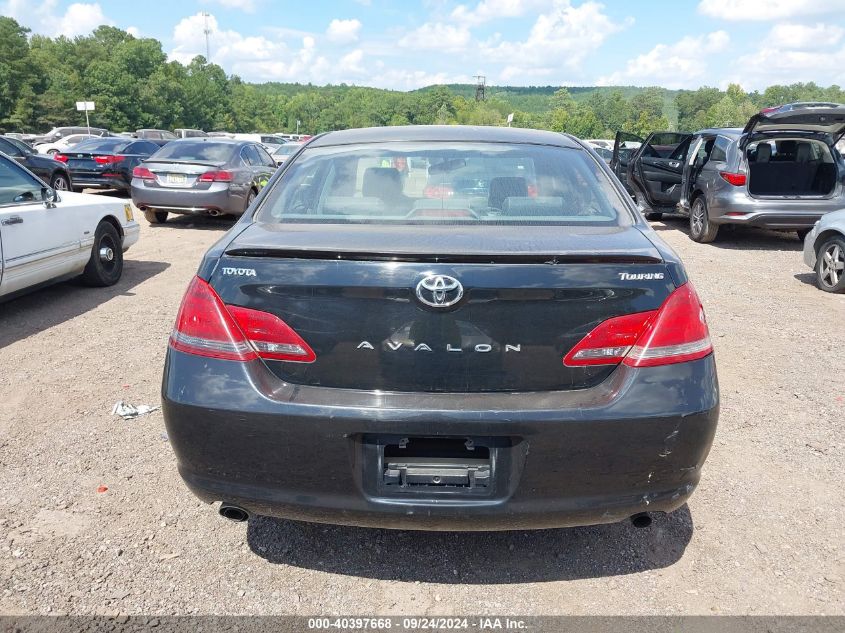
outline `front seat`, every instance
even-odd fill
[[[387,211],[394,211],[397,206],[404,211],[408,205],[408,199],[404,194],[401,174],[396,168],[386,167],[370,167],[365,170],[362,185],[362,196],[378,198],[391,208]]]

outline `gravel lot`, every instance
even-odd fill
[[[228,523],[189,493],[179,478],[160,412],[129,422],[110,415],[115,401],[157,404],[167,336],[184,289],[205,249],[224,233],[227,222],[181,218],[159,227],[142,226],[141,242],[128,252],[123,281],[112,289],[90,289],[64,283],[0,306],[0,613],[103,614],[480,614],[845,614],[845,445],[844,298],[817,291],[795,235],[737,230],[715,245],[697,245],[687,238],[684,221],[670,218],[654,226],[681,254],[707,309],[717,351],[723,401],[720,427],[700,487],[687,506],[642,531],[625,524],[553,531],[467,534],[381,531],[255,519],[246,524]]]

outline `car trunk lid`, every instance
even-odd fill
[[[539,391],[586,388],[599,383],[613,371],[614,365],[566,367],[562,358],[599,323],[614,316],[656,310],[675,287],[660,255],[645,235],[636,228],[558,227],[414,227],[290,225],[251,225],[229,246],[208,280],[225,304],[275,314],[296,332],[317,355],[313,362],[264,361],[279,378],[296,384],[367,390],[444,392]]]
[[[832,103],[810,103],[795,103],[772,108],[767,108],[751,117],[743,131],[745,135],[743,146],[747,145],[756,135],[772,132],[789,132],[796,131],[817,132],[830,134],[836,143],[845,133],[845,105]]]
[[[166,188],[191,188],[199,186],[208,187],[209,183],[203,183],[199,181],[200,176],[208,172],[220,169],[225,165],[225,161],[211,162],[159,161],[146,160],[143,165],[156,176],[155,186]]]

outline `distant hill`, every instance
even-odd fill
[[[548,111],[551,97],[562,86],[503,86],[487,85],[486,90],[487,99],[495,98],[510,104],[516,110],[536,114]],[[645,87],[627,86],[565,86],[576,102],[587,101],[595,93],[608,93],[616,91],[621,91],[627,100],[646,89]],[[673,125],[677,122],[678,115],[675,100],[678,91],[660,88],[664,93],[665,108],[664,113]],[[443,87],[447,88],[453,93],[472,100],[475,96],[476,88],[475,84],[447,84]],[[411,92],[422,92],[433,89],[439,86],[429,86]]]

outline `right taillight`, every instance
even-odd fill
[[[692,285],[688,283],[674,290],[658,310],[614,317],[599,324],[564,357],[563,363],[568,366],[606,365],[622,363],[634,367],[647,367],[691,361],[705,357],[713,351],[702,305]]]
[[[259,358],[284,361],[309,363],[315,360],[316,356],[312,349],[297,333],[278,317],[272,314],[238,306],[226,306],[208,283],[198,277],[194,277],[184,296],[170,340],[170,345],[173,349],[194,355],[245,362]]]
[[[69,159],[70,158],[66,155],[58,153],[57,153],[53,155],[54,160],[56,160],[63,163],[67,163]]]
[[[198,182],[230,182],[233,180],[233,176],[231,172],[223,170],[219,170],[215,171],[211,171],[201,174],[198,178]]]
[[[746,184],[747,178],[745,173],[738,173],[723,171],[718,172],[722,178],[727,182],[733,186],[743,186]]]
[[[440,199],[451,198],[454,194],[454,189],[449,185],[427,185],[423,191],[423,196],[427,198]]]

